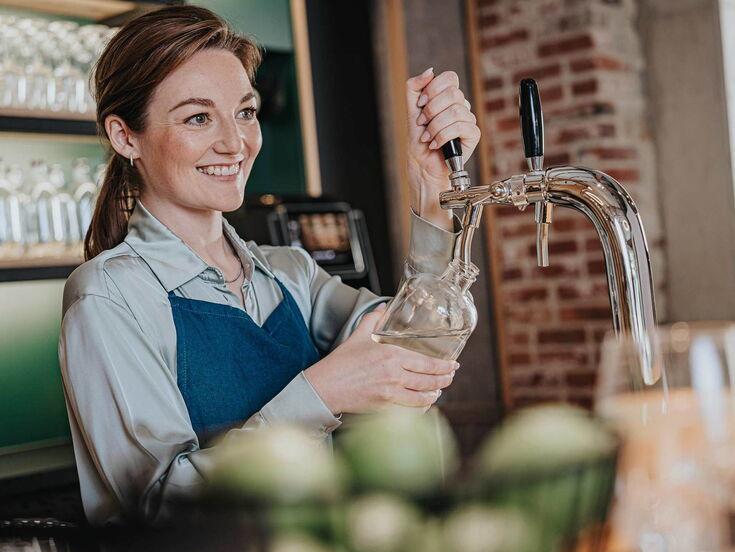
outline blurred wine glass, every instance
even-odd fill
[[[735,361],[735,322],[698,322],[659,327],[651,338],[658,352],[655,381],[643,379],[638,346],[632,339],[610,335],[603,344],[596,405],[597,412],[617,428],[624,440],[620,462],[613,522],[614,533],[633,549],[648,552],[735,551]]]

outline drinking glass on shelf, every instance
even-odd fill
[[[645,382],[642,376],[637,345],[632,339],[610,336],[604,341],[598,385],[596,411],[619,430],[624,440],[619,466],[613,522],[614,533],[634,550],[646,552],[687,552],[700,551],[719,552],[735,550],[732,522],[735,518],[735,322],[697,322],[684,323],[658,328],[652,338],[659,350],[656,382]]]

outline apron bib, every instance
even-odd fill
[[[241,424],[258,411],[281,391],[300,372],[321,359],[295,301],[283,284],[276,278],[283,299],[262,326],[258,326],[246,312],[232,306],[179,297],[172,292],[168,293],[177,335],[177,383],[185,401],[192,425],[201,443],[218,433]]]

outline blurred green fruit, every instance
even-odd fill
[[[246,432],[219,445],[210,482],[210,490],[215,496],[258,503],[283,503],[287,504],[331,500],[338,496],[343,485],[343,470],[338,459],[330,451],[300,428],[285,426],[273,426],[263,430]]]
[[[518,511],[498,509],[479,504],[460,507],[445,520],[442,538],[445,550],[450,550],[454,552],[538,552],[543,549],[540,545],[538,529],[525,517]]]
[[[415,496],[427,496],[439,490],[445,479],[454,473],[458,464],[456,444],[449,423],[435,407],[423,415],[419,410],[410,408],[393,408],[373,415],[366,416],[356,422],[340,439],[344,455],[352,471],[353,479],[359,490],[367,491],[382,490]]]
[[[404,500],[397,497],[385,494],[374,494],[364,496],[353,501],[348,508],[346,522],[347,541],[350,549],[356,552],[404,552],[406,548],[415,538],[421,525],[421,515],[416,507]]]

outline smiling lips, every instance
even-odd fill
[[[198,171],[204,174],[218,176],[229,176],[234,175],[238,173],[240,169],[240,162],[235,164],[227,165],[210,165],[203,167],[197,167]]]

